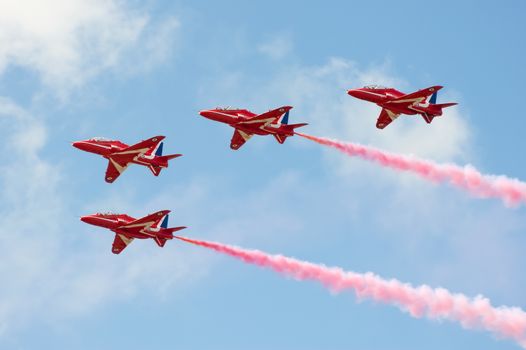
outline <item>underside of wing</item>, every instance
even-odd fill
[[[121,253],[133,240],[133,238],[127,236],[122,234],[116,234],[113,242],[112,249],[112,253],[117,254]]]
[[[242,146],[244,145],[246,141],[250,139],[253,135],[245,132],[238,129],[236,129],[232,137],[230,146],[232,150],[237,150]]]
[[[109,183],[113,183],[126,169],[130,163],[123,160],[118,157],[109,157],[109,161],[105,176],[105,181]]]
[[[377,120],[376,127],[379,129],[383,129],[387,126],[393,121],[401,115],[387,109],[383,108]]]

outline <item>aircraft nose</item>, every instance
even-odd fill
[[[359,98],[361,95],[361,89],[351,89],[347,91],[347,94],[356,98]]]
[[[96,221],[96,219],[92,216],[94,215],[87,215],[85,216],[81,216],[80,219],[83,222],[88,224],[92,224],[93,225]]]
[[[211,118],[212,112],[211,110],[202,110],[198,113],[202,116],[206,118]]]
[[[87,150],[88,148],[88,143],[85,141],[74,141],[76,142],[72,142],[72,146],[78,149],[83,150]]]

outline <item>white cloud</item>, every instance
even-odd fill
[[[285,57],[290,54],[293,50],[293,41],[289,35],[282,34],[274,37],[268,41],[261,44],[257,47],[258,51],[271,59],[275,60],[279,60]]]
[[[149,16],[135,10],[123,2],[111,0],[51,0],[47,1],[29,0],[0,0],[0,73],[4,71],[11,65],[29,69],[37,73],[45,86],[51,87],[62,97],[66,96],[71,89],[78,88],[97,75],[122,64],[143,69],[166,58],[172,50],[175,32],[180,23],[175,19],[169,18],[159,24],[151,23]]]

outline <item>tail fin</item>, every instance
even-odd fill
[[[286,126],[288,124],[289,116],[289,110],[287,110],[287,111],[284,115],[281,121],[281,124],[285,124]]]
[[[437,104],[437,98],[438,90],[431,95],[431,96],[428,103],[434,105],[439,108],[444,108],[452,106],[457,105],[457,103],[449,103]]]
[[[161,226],[159,227],[163,228],[167,228],[168,227],[169,215],[168,213],[164,218],[162,224],[161,222]]]
[[[436,104],[437,97],[438,91],[435,91],[431,96],[429,102],[431,104]]]
[[[155,153],[156,156],[162,156],[163,150],[163,142],[161,142],[158,147]]]

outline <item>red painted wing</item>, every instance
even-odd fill
[[[166,137],[162,136],[156,136],[143,141],[142,141],[127,148],[123,150],[117,152],[114,154],[119,154],[140,153],[145,153],[149,150],[154,148]]]
[[[246,141],[250,139],[253,135],[245,132],[238,129],[236,129],[232,137],[230,146],[232,150],[237,150],[242,146],[244,145]]]
[[[248,120],[244,121],[238,123],[238,125],[243,126],[259,127],[260,128],[273,123],[277,123],[282,116],[293,107],[289,106],[284,106],[279,108],[266,112]]]
[[[126,235],[120,234],[116,234],[114,240],[112,247],[112,253],[117,254],[121,253],[133,240],[133,238],[125,236]]]
[[[384,108],[381,112],[377,120],[376,127],[379,129],[383,129],[387,126],[393,121],[401,115]]]
[[[162,219],[171,212],[168,210],[163,210],[165,211],[160,211],[146,216],[126,224],[126,225],[120,227],[123,228],[140,228],[153,227],[157,227]]]
[[[128,159],[130,157],[126,157],[126,159],[122,159],[122,157],[116,156],[110,156],[108,165],[105,176],[105,181],[109,183],[113,183],[127,168],[130,162]]]
[[[412,104],[416,102],[421,102],[434,93],[442,89],[442,86],[433,86],[428,88],[424,89],[408,94],[402,96],[394,99],[384,104],[386,106],[393,104],[397,105],[406,103],[408,104]]]

